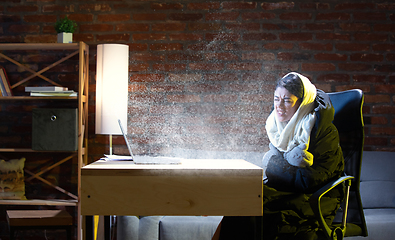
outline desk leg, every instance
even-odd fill
[[[94,240],[94,230],[93,226],[94,220],[93,216],[85,216],[85,232],[83,233],[85,237],[85,240]]]
[[[111,216],[104,216],[104,235],[105,233],[104,238],[106,240],[111,240],[111,224],[110,220]]]

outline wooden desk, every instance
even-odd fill
[[[107,161],[99,160],[82,168],[81,177],[81,214],[86,216],[93,215],[135,215],[139,216],[160,215],[192,215],[237,216],[261,216],[263,212],[262,205],[262,197],[263,185],[262,181],[263,169],[244,160],[222,159],[184,159],[180,164],[158,165],[143,165],[125,161]]]

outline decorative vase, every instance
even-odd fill
[[[73,38],[73,34],[72,33],[68,33],[62,32],[63,33],[58,33],[57,36],[57,42],[60,43],[72,43],[73,39],[71,38]]]

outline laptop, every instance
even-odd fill
[[[130,156],[119,156],[127,158],[122,160],[131,160],[131,159],[137,164],[178,164],[182,163],[180,158],[164,157],[141,156],[135,156],[133,155],[131,147],[127,137],[126,132],[123,127],[122,123],[120,119],[118,119],[118,122],[123,136],[127,146]]]

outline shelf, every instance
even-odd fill
[[[6,43],[4,44],[0,44],[0,50],[50,50],[78,50],[79,48],[79,43]]]
[[[69,97],[65,96],[57,97],[59,96],[41,97],[23,96],[11,96],[7,97],[0,97],[0,100],[6,100],[10,101],[17,100],[66,100],[77,100],[78,98],[77,96]]]
[[[74,207],[78,205],[78,201],[76,200],[62,200],[58,199],[50,200],[32,199],[34,200],[0,200],[0,205],[18,205],[37,206],[41,205],[50,206],[74,206]]]
[[[45,152],[53,153],[70,152],[78,152],[76,151],[51,151],[53,150],[49,151],[39,151],[27,148],[0,148],[0,152],[29,152],[29,153],[34,152],[40,153]]]

